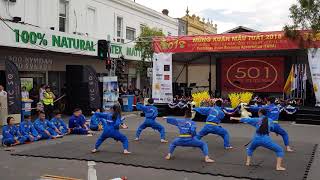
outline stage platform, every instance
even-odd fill
[[[251,139],[243,138],[234,138],[230,140],[235,149],[231,150],[224,150],[222,141],[219,137],[211,135],[203,139],[208,143],[210,156],[217,162],[210,164],[203,163],[203,157],[199,149],[191,148],[182,148],[178,147],[175,152],[172,160],[165,160],[164,158],[168,151],[169,144],[161,144],[159,141],[159,134],[156,132],[144,132],[141,141],[137,142],[133,141],[134,131],[124,130],[123,132],[129,137],[131,155],[123,155],[121,143],[118,143],[112,140],[107,140],[100,148],[101,151],[95,154],[91,154],[90,151],[94,145],[98,135],[91,137],[75,139],[73,141],[65,142],[56,141],[56,143],[41,147],[14,153],[11,155],[65,159],[102,162],[140,167],[170,170],[222,176],[227,177],[274,180],[276,179],[287,180],[301,180],[306,178],[317,147],[316,144],[297,142],[291,142],[298,151],[285,154],[284,164],[288,171],[281,172],[275,171],[275,153],[264,149],[257,149],[253,158],[253,165],[249,167],[244,165],[246,153],[246,148],[243,146],[248,143]],[[176,133],[168,133],[167,136],[170,142],[176,137]]]

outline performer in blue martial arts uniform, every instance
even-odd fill
[[[26,138],[20,133],[19,129],[15,124],[15,119],[12,117],[8,117],[7,120],[7,125],[3,126],[2,133],[2,144],[6,146],[13,146],[21,144],[24,144],[26,140]]]
[[[143,123],[138,127],[135,140],[138,141],[141,133],[145,128],[149,127],[153,129],[158,131],[160,134],[161,141],[162,143],[166,143],[169,141],[165,140],[165,129],[160,123],[156,122],[156,119],[158,115],[158,111],[156,107],[154,106],[153,105],[154,102],[152,98],[148,99],[148,105],[145,106],[140,103],[137,103],[137,106],[136,106],[138,110],[142,110],[143,111],[145,115],[145,119]]]
[[[98,131],[102,130],[102,127],[104,119],[102,118],[98,118],[96,114],[93,114],[90,120],[90,123],[89,128],[93,131]],[[95,112],[101,112],[100,109],[96,109]]]
[[[21,134],[25,137],[27,141],[31,142],[40,140],[41,138],[41,136],[37,131],[34,126],[34,125],[31,120],[31,116],[29,115],[25,115],[24,117],[24,121],[21,122],[19,127]]]
[[[228,131],[219,125],[221,121],[224,117],[225,115],[221,108],[222,104],[222,102],[221,100],[217,100],[214,107],[206,107],[194,108],[194,110],[203,115],[207,115],[206,124],[202,130],[198,133],[197,138],[200,139],[205,136],[211,133],[212,134],[216,134],[220,136],[224,139],[224,148],[227,149],[232,149],[232,148],[231,144],[230,146],[229,137],[230,139]]]
[[[89,129],[86,124],[86,120],[84,115],[82,114],[82,110],[80,108],[76,108],[73,112],[73,115],[70,117],[69,122],[69,127],[71,131],[71,134],[76,134],[85,135],[89,134]]]
[[[196,124],[191,119],[192,114],[191,113],[191,107],[190,107],[186,110],[185,115],[185,119],[167,118],[167,123],[177,126],[179,128],[180,134],[178,138],[174,139],[174,141],[170,144],[169,148],[169,152],[167,156],[166,157],[167,160],[170,160],[172,155],[174,151],[177,146],[188,147],[197,147],[201,149],[205,157],[205,162],[210,163],[214,162],[214,160],[210,159],[209,155],[208,154],[208,147],[206,143],[196,138],[195,139],[196,131]]]
[[[53,139],[57,138],[62,137],[62,136],[58,134],[62,134],[61,133],[50,121],[46,119],[45,114],[44,112],[39,112],[39,116],[38,119],[35,120],[34,125],[35,128],[41,136],[41,139]]]
[[[54,113],[54,118],[51,119],[51,123],[62,133],[59,135],[65,135],[70,134],[71,131],[70,130],[67,126],[65,122],[63,120],[61,116],[62,116],[62,113],[60,111],[56,110],[52,113]]]
[[[293,150],[290,146],[289,141],[289,137],[287,132],[280,126],[278,121],[280,113],[279,107],[278,106],[273,103],[275,103],[275,99],[274,97],[270,97],[267,101],[267,105],[262,106],[260,109],[262,108],[267,110],[267,117],[271,119],[272,121],[270,131],[276,133],[277,135],[281,135],[282,138],[285,146],[286,146],[286,151],[289,152],[293,152]],[[254,108],[251,107],[252,110],[257,110],[258,107],[254,107]]]
[[[96,153],[98,150],[100,146],[105,140],[109,138],[113,138],[114,140],[122,142],[123,148],[124,149],[123,154],[128,154],[132,153],[128,151],[129,146],[127,137],[120,132],[119,130],[121,126],[123,120],[121,116],[121,109],[120,105],[116,104],[112,107],[112,113],[104,113],[96,112],[95,114],[98,118],[102,118],[106,120],[104,124],[103,131],[103,132],[98,139],[95,145],[95,147],[92,151],[92,153]]]
[[[247,157],[246,164],[248,167],[251,163],[251,158],[255,149],[261,146],[265,148],[269,149],[275,152],[277,157],[276,162],[276,170],[280,171],[284,171],[285,169],[282,165],[283,155],[284,157],[284,152],[282,148],[277,144],[273,141],[269,135],[270,131],[271,120],[267,117],[262,115],[266,114],[266,110],[262,109],[260,109],[258,113],[260,117],[258,118],[239,118],[231,117],[231,119],[236,120],[240,120],[240,122],[246,123],[251,125],[255,127],[256,131],[255,135],[252,140],[248,149],[247,150]]]

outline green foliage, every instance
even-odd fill
[[[299,38],[299,34],[296,30],[312,30],[313,32],[311,36],[308,38],[311,38],[316,34],[320,32],[320,0],[298,0],[297,4],[293,4],[290,8],[290,17],[292,20],[293,24],[291,25],[285,25],[284,29],[286,36],[290,38],[295,39]]]
[[[140,49],[142,52],[142,56],[141,54],[142,61],[145,61],[147,59],[152,59],[154,51],[153,50],[152,39],[153,37],[157,37],[164,36],[163,32],[159,29],[153,28],[146,26],[142,28],[142,31],[140,35],[137,39],[137,41],[135,45],[135,48]]]
[[[145,60],[152,59],[154,51],[152,41],[153,43],[153,37],[160,37],[164,36],[163,32],[159,29],[153,28],[147,27],[149,26],[144,26],[140,35],[137,39],[135,46],[135,48],[140,49],[141,51],[141,55],[142,61],[138,61],[137,66],[137,70],[142,76],[146,75],[147,71],[147,68],[150,67],[150,63],[145,61]]]

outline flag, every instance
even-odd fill
[[[283,91],[286,95],[289,95],[293,89],[294,73],[294,65],[293,65],[290,72],[285,85]]]
[[[293,77],[292,82],[291,91],[293,91],[297,89],[297,82],[298,84],[297,77],[298,79],[297,75],[298,77],[298,71],[297,66],[295,63],[293,66]]]
[[[302,82],[303,80],[303,88],[305,91],[306,87],[307,75],[307,66],[308,65],[304,64],[303,73]]]

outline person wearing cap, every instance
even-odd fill
[[[227,149],[232,149],[232,147],[230,144],[230,139],[228,131],[226,129],[219,125],[221,121],[224,117],[225,115],[221,108],[222,104],[222,102],[221,100],[217,100],[214,107],[206,107],[194,108],[195,111],[198,112],[203,115],[207,115],[206,124],[200,132],[198,133],[197,138],[200,139],[205,136],[209,134],[214,134],[218,135],[223,138],[224,142],[224,148]]]
[[[143,123],[139,126],[136,132],[136,136],[135,140],[138,141],[142,131],[147,128],[149,127],[153,129],[158,131],[160,134],[160,138],[161,138],[160,142],[165,143],[169,142],[165,139],[165,129],[160,123],[156,122],[156,119],[158,115],[158,113],[157,106],[156,108],[153,104],[154,102],[152,98],[148,99],[148,105],[145,106],[140,103],[137,103],[137,106],[136,106],[138,110],[142,110],[143,111],[145,115],[145,119]]]
[[[21,122],[19,128],[22,135],[26,138],[28,142],[32,142],[37,141],[41,139],[41,136],[37,131],[34,126],[34,125],[31,120],[31,116],[29,115],[24,115],[24,121]]]
[[[167,118],[166,117],[163,119],[167,119],[167,124],[168,123],[170,124],[178,127],[180,133],[179,137],[173,140],[169,147],[169,152],[167,156],[166,157],[167,160],[170,160],[172,155],[174,151],[177,146],[188,147],[195,147],[200,148],[203,153],[204,157],[204,161],[208,163],[212,163],[215,161],[211,159],[210,158],[208,154],[208,145],[204,142],[196,138],[196,123],[191,120],[192,114],[190,105],[188,105],[188,109],[185,111],[185,115],[184,119],[178,119],[169,117]]]
[[[51,90],[50,86],[46,86],[45,90],[43,94],[43,101],[45,114],[48,119],[51,119],[52,117],[52,115],[54,107],[54,102],[55,96]]]

